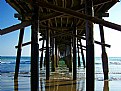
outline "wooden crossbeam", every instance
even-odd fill
[[[20,23],[9,27],[4,29],[0,30],[0,35],[2,35],[12,32],[16,30],[21,29],[30,25],[32,23],[30,21],[26,21],[21,23]]]
[[[22,47],[27,45],[31,44],[31,41],[25,43],[24,44],[23,42]],[[43,40],[43,38],[40,38],[39,41]],[[18,48],[18,46],[15,46],[15,48]]]
[[[53,13],[46,15],[42,17],[40,17],[40,20],[43,21],[50,19],[52,19],[56,17],[58,17],[64,15],[63,13],[57,12],[53,12]],[[85,5],[86,4],[83,4],[78,7],[77,6],[75,7],[69,8],[73,10],[78,10],[76,11],[83,9],[84,9]],[[106,1],[108,0],[105,1],[101,2],[103,1],[94,3],[94,6],[98,6],[99,5],[108,3],[112,1],[113,0],[110,0]],[[109,17],[109,14],[107,13],[105,13],[101,16],[108,17]],[[118,2],[118,0],[115,0],[115,2]],[[98,15],[97,13],[96,15]]]
[[[48,8],[57,12],[63,13],[73,16],[77,18],[79,18],[83,19],[88,20],[95,23],[100,24],[107,27],[120,31],[121,31],[121,25],[116,24],[108,21],[104,20],[94,17],[93,17],[89,15],[84,14],[79,12],[77,12],[73,10],[69,9],[54,5],[48,3],[44,1],[37,1],[36,5],[39,5],[37,6]]]
[[[31,44],[31,40],[30,42],[23,43],[22,46],[22,47],[27,45]],[[15,48],[18,48],[18,46],[15,46]]]
[[[74,35],[74,34],[68,32],[62,33],[63,32],[58,32],[59,34],[60,35],[55,34],[57,35],[51,36],[54,37],[60,36],[59,35],[62,36],[66,36],[65,35],[79,38],[80,39],[86,40],[86,38],[82,36],[78,35]],[[111,46],[112,45],[102,43],[98,41],[94,40],[94,43],[101,45],[103,45],[110,48]],[[51,31],[58,31],[56,28],[49,27],[45,25],[41,24],[40,26],[51,29]]]

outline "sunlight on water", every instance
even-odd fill
[[[56,68],[56,70],[55,72],[51,72],[50,76],[50,80],[45,80],[46,74],[45,74],[46,72],[45,67],[42,68],[39,73],[40,82],[39,87],[41,90],[42,91],[86,91],[85,86],[86,81],[85,76],[85,69],[82,68],[84,67],[77,68],[77,80],[75,81],[72,80],[72,74],[67,67],[67,66],[63,65],[65,66],[61,65],[63,66]],[[0,60],[0,67],[1,83],[2,91],[29,91],[30,89],[30,74],[31,76],[30,69],[30,58],[28,57],[22,57],[21,60],[20,68],[19,79],[14,81],[13,76],[14,78],[15,61],[15,57],[1,57]],[[101,58],[97,57],[96,56],[95,65],[95,91],[121,91],[121,87],[120,89],[121,83],[121,59],[120,57],[116,58],[118,57],[109,58],[109,81],[104,81],[103,79],[103,75]]]

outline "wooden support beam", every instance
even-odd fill
[[[43,55],[44,45],[44,38],[43,40],[42,47],[40,60],[40,68],[42,68],[43,59]]]
[[[23,43],[22,46],[22,47],[27,45],[31,44],[31,40],[30,42]],[[18,46],[15,46],[15,48],[18,48]]]
[[[14,79],[14,91],[19,91],[19,88],[18,79]]]
[[[103,91],[110,91],[109,88],[109,81],[107,80],[105,80],[104,83]]]
[[[46,47],[43,47],[43,49],[41,48],[40,47],[39,51],[46,50]],[[52,50],[52,47],[49,47],[49,50]]]
[[[68,35],[69,36],[76,37],[80,39],[86,40],[86,38],[82,36],[78,35],[74,35],[74,34],[68,32],[62,33],[63,32],[59,32],[58,31],[59,35],[63,36],[61,35],[65,36]],[[110,48],[111,46],[109,44],[105,44],[97,41],[95,40],[94,39],[94,43],[101,45],[103,45]],[[53,31],[57,31],[57,29],[50,27],[49,27],[45,25],[41,24],[41,26],[51,29]],[[55,35],[51,37],[56,37],[56,35]],[[58,35],[57,34],[57,36],[58,36]]]
[[[20,23],[9,27],[4,29],[0,30],[0,35],[2,35],[12,32],[16,30],[21,29],[30,25],[31,25],[31,22],[30,21],[27,21]]]
[[[104,76],[104,80],[107,80],[108,78],[108,71],[109,73],[108,64],[108,58],[105,47],[104,45],[101,46],[102,50],[102,64]],[[101,42],[104,43],[105,43],[104,34],[104,30],[102,25],[99,25],[100,31]],[[101,16],[100,18],[102,18]]]
[[[55,53],[55,38],[52,38],[52,56],[51,60],[52,58],[51,63],[51,69],[53,73],[55,70],[56,64],[55,66],[56,62],[56,61],[55,57],[56,59]]]
[[[60,11],[58,12],[54,12],[54,13],[41,18],[40,19],[41,22],[45,21],[49,19],[55,18],[55,17],[63,15],[63,13],[67,14],[80,18],[86,19],[98,24],[104,25],[104,26],[115,29],[121,31],[121,26],[107,21],[103,20],[93,17],[86,15],[83,14],[75,11],[74,10],[78,8],[74,7],[73,6],[72,10],[65,8],[60,7],[55,5],[50,5],[52,4],[47,3],[44,1],[38,1],[39,6],[42,6],[43,7],[52,9],[56,11]],[[0,30],[0,35],[6,34],[14,31],[28,26],[31,25],[31,21],[25,21],[25,22],[17,24],[7,28],[3,29]],[[109,0],[105,2],[101,2],[95,3],[95,6],[99,6],[98,5],[111,2],[113,0]],[[77,9],[83,9],[84,7],[84,5],[82,5]],[[114,2],[118,2],[118,0],[114,0]]]
[[[69,65],[70,63],[69,72],[72,72],[72,59],[73,61],[72,54],[72,39],[71,37],[70,50],[69,48],[70,52],[70,58]]]
[[[47,29],[46,32],[46,80],[49,80],[50,72],[50,62],[49,49],[49,43],[50,33],[50,29],[46,28]],[[48,23],[47,21],[47,25],[48,27]]]
[[[38,39],[39,25],[39,16],[38,18],[39,7],[35,5],[33,5],[33,14],[34,13],[32,17],[32,23],[31,30],[32,28],[31,35],[31,91],[39,91],[39,66],[38,68],[39,60],[39,48]],[[33,0],[33,4],[35,3]]]
[[[58,48],[56,40],[56,37],[55,40],[55,51],[56,63],[56,67],[58,67],[58,62],[59,64],[58,60],[59,62],[58,57]]]
[[[78,45],[80,47],[82,47],[86,48],[86,46],[79,44]],[[79,40],[80,40],[80,39],[79,38]]]
[[[120,25],[113,23],[112,23],[108,21],[104,20],[94,17],[90,16],[92,15],[88,15],[78,12],[77,12],[73,10],[69,9],[54,5],[48,3],[44,1],[37,1],[36,4],[37,5],[41,7],[43,7],[48,8],[57,12],[63,13],[73,16],[77,18],[79,18],[83,19],[88,20],[94,23],[101,24],[102,25],[116,30],[121,31],[121,25]]]
[[[21,47],[23,40],[24,33],[24,29],[23,27],[20,31],[19,39],[17,53],[16,61],[15,72],[14,79],[18,79],[18,76],[20,63],[21,54],[22,46]]]
[[[73,37],[73,80],[76,80],[77,76],[76,78],[77,74],[77,72],[76,65],[77,65],[76,60],[77,59],[76,52],[76,47],[77,49],[76,44],[77,43],[76,39],[77,41],[76,37]],[[76,35],[77,33],[76,26],[73,26],[73,34]],[[75,19],[74,18],[74,23],[75,23]],[[75,24],[74,24],[74,25],[75,25]]]
[[[80,49],[77,41],[78,54],[78,67],[81,67],[80,59],[79,50]]]
[[[81,39],[79,39],[81,51],[82,59],[84,68],[86,68],[84,55],[83,49],[84,51],[81,41]]]
[[[86,91],[94,91],[95,87],[94,84],[95,86],[94,81],[95,83],[95,78],[94,73],[95,75],[94,70],[94,46],[93,31],[93,22],[89,21],[89,19],[87,19],[86,22]],[[92,7],[93,9],[93,1],[91,0],[86,0],[85,3],[85,13],[88,15],[92,16],[94,12],[93,13]]]
[[[25,43],[24,44],[23,42],[22,47],[27,45],[31,44],[31,41]],[[40,38],[39,41],[43,40],[45,38]],[[18,46],[15,46],[15,48],[18,48]]]
[[[40,21],[42,21],[42,22],[47,20],[52,19],[56,17],[60,17],[64,15],[63,13],[57,12],[53,12],[53,13],[46,15],[42,17],[40,17]],[[75,6],[69,9],[75,10],[74,11],[76,10],[77,11],[83,10],[85,6],[85,4],[81,4],[79,7]],[[98,6],[99,5],[108,3],[112,1],[113,0],[107,0],[105,1],[101,1],[94,3],[94,6]],[[114,2],[117,2],[119,0],[114,0]],[[106,18],[107,16],[109,14],[106,14]]]

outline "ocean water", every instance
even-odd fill
[[[16,61],[16,57],[8,56],[1,56],[0,59],[0,74],[7,73],[5,74],[9,73],[7,74],[11,73],[14,73]],[[121,81],[121,57],[110,57],[108,58],[109,70],[109,74],[111,75],[110,79],[111,79],[117,75],[118,79],[120,79]],[[21,74],[30,73],[30,63],[31,63],[30,61],[30,57],[21,57],[20,66],[20,70],[19,70]],[[102,62],[100,57],[95,57],[95,74],[96,74],[98,79],[100,79],[103,77],[100,75],[100,77],[98,77],[98,74],[104,74],[103,73],[102,66]],[[77,71],[80,72],[86,72],[80,68],[77,68]],[[81,66],[82,64],[82,59],[81,61]]]
[[[0,84],[1,84],[0,87],[2,90],[2,91],[12,91],[16,89],[12,87],[15,83],[13,81],[15,67],[16,61],[16,57],[8,56],[0,56],[0,81],[1,79]],[[19,77],[22,77],[18,79],[20,80],[19,85],[23,87],[24,88],[18,88],[21,90],[19,91],[24,91],[26,88],[27,90],[25,91],[28,91],[29,88],[30,90],[30,62],[31,64],[30,60],[30,57],[21,57],[20,66],[20,70]],[[110,57],[108,58],[109,70],[109,81],[113,81],[113,83],[110,82],[110,85],[115,83],[121,86],[121,57]],[[100,84],[104,82],[103,77],[102,62],[100,57],[95,57],[95,78],[97,82],[95,83],[97,83],[96,87],[100,87]],[[79,67],[81,68],[77,68],[77,77],[78,79],[77,84],[77,88],[79,85],[79,88],[83,86],[78,83],[84,83],[84,80],[80,80],[82,81],[78,80],[83,78],[81,77],[85,77],[85,69],[82,68],[84,67]],[[58,69],[58,73],[59,71],[62,77],[64,75],[65,78],[64,72],[69,79],[70,74],[73,75],[66,70],[68,70],[64,65],[63,68]],[[40,79],[45,79],[45,69],[44,66],[42,71],[40,71]],[[117,91],[120,91],[121,91],[121,87],[120,89],[119,86]],[[24,86],[22,85],[23,83],[20,83],[23,81],[24,82]],[[77,90],[80,91],[86,91],[84,90]],[[111,91],[115,91],[117,90],[109,90]],[[45,89],[44,87],[43,90],[41,91],[45,91],[44,89]],[[82,59],[81,61],[81,66],[82,64]],[[54,73],[50,74],[53,75],[53,74]],[[22,79],[25,78],[25,80]],[[7,82],[8,80],[9,82],[9,83]],[[41,82],[44,83],[44,81]],[[103,90],[98,90],[101,91]],[[60,76],[59,74],[58,76]],[[29,85],[27,85],[28,83]],[[45,86],[44,84],[43,86]],[[25,89],[23,90],[21,89]],[[18,91],[17,89],[16,91]],[[97,89],[96,91],[98,91]],[[7,86],[9,87],[6,87]],[[11,90],[10,89],[11,87]]]

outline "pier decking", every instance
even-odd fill
[[[6,2],[14,8],[18,13],[19,14],[15,14],[15,18],[17,18],[22,22],[19,24],[17,24],[1,30],[0,35],[2,35],[18,30],[16,29],[20,29],[20,32],[18,46],[16,46],[17,50],[17,56],[16,61],[15,74],[14,76],[15,80],[18,79],[19,66],[20,62],[21,52],[22,47],[31,44],[31,91],[39,91],[39,87],[41,84],[39,81],[39,70],[41,73],[42,66],[46,66],[46,80],[50,80],[50,73],[56,71],[59,65],[59,60],[64,60],[69,72],[72,72],[72,79],[70,80],[77,80],[77,60],[78,60],[78,67],[82,66],[87,69],[86,70],[86,91],[94,91],[95,86],[94,65],[94,43],[101,45],[102,49],[102,62],[103,66],[104,80],[108,80],[108,56],[105,49],[106,47],[110,47],[110,45],[105,43],[104,32],[103,26],[114,29],[115,30],[121,31],[121,25],[116,24],[102,19],[104,17],[109,17],[109,13],[106,12],[118,2],[118,0],[6,0]],[[94,40],[93,35],[93,27],[94,23],[99,24],[100,32],[101,42]],[[23,43],[24,32],[24,28],[28,26],[31,26],[31,41],[26,42],[28,43]],[[79,52],[81,52],[81,57],[83,61],[83,64],[80,65],[80,57]],[[39,44],[37,43],[42,40],[42,48],[39,48]],[[86,45],[82,45],[82,40],[86,40]],[[39,51],[41,53],[40,64],[39,61]],[[85,51],[86,49],[86,55],[84,55],[83,51]],[[44,59],[43,55],[45,51],[45,59]],[[39,39],[38,36],[39,36],[43,37]],[[84,56],[85,58],[86,56],[86,62],[85,60]],[[44,45],[46,42],[46,46]],[[77,59],[77,55],[78,55],[78,59]]]

